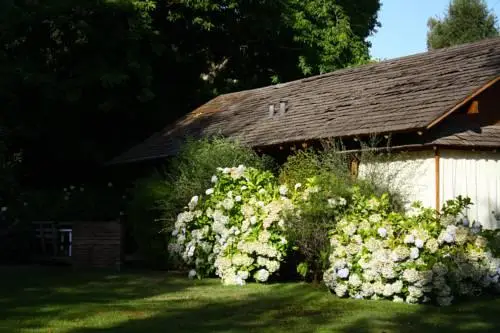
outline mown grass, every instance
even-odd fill
[[[0,268],[0,332],[60,332],[69,333],[150,332],[375,332],[383,333],[402,332],[500,332],[500,299],[485,297],[444,308],[398,304],[385,301],[364,301],[339,299],[331,295],[322,287],[301,283],[287,283],[266,285],[250,284],[244,287],[224,287],[216,280],[191,281],[177,274],[158,272],[107,273],[103,272],[75,273],[68,270],[50,268],[10,268]]]

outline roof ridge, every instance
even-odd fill
[[[213,98],[216,98],[222,96],[227,96],[244,92],[252,92],[270,88],[277,89],[287,86],[299,83],[306,83],[333,76],[350,72],[366,69],[370,67],[375,67],[382,66],[389,63],[416,58],[426,55],[431,55],[445,53],[455,50],[460,50],[475,47],[484,44],[488,44],[494,41],[500,41],[500,36],[483,39],[479,41],[457,45],[439,49],[425,51],[412,54],[384,60],[373,63],[359,65],[355,65],[344,68],[337,69],[333,71],[329,72],[301,78],[281,83],[268,85],[249,89],[236,91],[219,95]]]

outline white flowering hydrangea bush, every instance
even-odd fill
[[[219,168],[212,178],[213,187],[206,190],[205,195],[193,197],[184,211],[179,214],[172,233],[173,240],[168,249],[180,256],[185,263],[193,268],[189,273],[190,277],[203,277],[215,274],[220,277],[223,283],[229,285],[243,285],[249,278],[261,282],[266,282],[270,276],[278,271],[287,251],[287,241],[285,237],[285,224],[281,214],[286,210],[291,209],[292,204],[286,195],[288,191],[286,187],[280,187],[272,174],[241,165],[233,168]]]
[[[388,299],[397,302],[418,303],[435,302],[440,305],[450,305],[455,296],[476,295],[488,289],[499,289],[500,259],[494,257],[489,248],[486,239],[480,235],[480,230],[476,225],[470,226],[468,220],[459,214],[471,203],[468,199],[459,198],[446,202],[440,215],[433,210],[415,205],[412,212],[398,213],[391,211],[387,196],[368,198],[355,191],[352,204],[347,211],[343,219],[339,221],[331,235],[332,252],[329,259],[330,267],[324,274],[324,281],[330,290],[340,297],[350,297],[360,299]]]

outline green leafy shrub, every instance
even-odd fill
[[[331,251],[328,233],[333,229],[342,211],[351,201],[354,187],[368,196],[381,194],[389,188],[390,178],[375,177],[374,174],[379,170],[375,167],[370,168],[366,174],[366,178],[358,178],[351,175],[350,164],[355,157],[360,163],[365,162],[375,166],[374,161],[381,161],[387,159],[386,155],[377,155],[367,150],[355,156],[349,155],[339,142],[328,145],[323,151],[305,150],[307,151],[298,151],[295,155],[290,156],[282,168],[280,174],[280,181],[292,188],[298,184],[302,186],[298,190],[308,195],[306,200],[295,200],[296,211],[287,217],[287,237],[297,250],[292,255],[296,257],[288,262],[298,261],[297,272],[306,279],[318,281],[329,264],[328,258]],[[397,198],[398,194],[394,190],[390,196],[392,204],[399,201],[391,199]],[[392,207],[393,209],[400,208],[399,204]]]
[[[131,198],[128,204],[126,215],[126,222],[130,232],[137,246],[138,254],[149,266],[157,268],[167,268],[171,262],[169,262],[168,247],[168,243],[169,237],[164,231],[165,226],[162,217],[165,213],[163,203],[175,200],[171,197],[175,194],[172,187],[172,184],[165,180],[161,174],[157,173],[149,177],[141,179],[135,182],[134,186],[131,191]]]
[[[450,304],[454,296],[475,295],[489,288],[499,288],[500,259],[494,257],[485,238],[479,235],[479,228],[469,228],[467,218],[461,218],[460,214],[470,203],[469,199],[459,197],[446,203],[439,216],[434,210],[415,206],[413,211],[407,214],[395,212],[391,209],[388,195],[368,197],[356,190],[352,202],[343,218],[337,224],[331,235],[332,252],[330,256],[330,267],[324,274],[325,284],[340,297],[379,299],[388,299],[399,302],[417,303],[435,301],[442,306]]]
[[[175,202],[171,202],[172,207],[171,212],[178,212],[181,207],[195,195],[202,192],[210,186],[210,179],[216,169],[222,167],[229,165],[243,165],[256,168],[260,170],[268,170],[272,169],[273,165],[272,159],[266,156],[259,156],[252,149],[232,140],[219,137],[213,137],[196,140],[190,139],[184,144],[176,157],[167,165],[166,172],[167,179],[172,182],[175,192]]]
[[[322,178],[326,180],[333,180],[332,189],[338,189],[339,192],[345,192],[352,184],[354,180],[350,173],[349,169],[350,157],[346,154],[341,153],[341,149],[333,148],[322,151],[316,151],[311,149],[298,151],[293,155],[289,156],[286,162],[282,167],[279,176],[280,182],[292,188],[297,184],[305,184],[311,177]]]
[[[489,247],[491,250],[494,256],[499,257],[500,257],[500,229],[497,229],[493,230],[483,230],[480,234],[488,240]]]
[[[291,202],[286,196],[288,191],[286,187],[279,187],[276,178],[269,172],[241,166],[238,167],[219,169],[216,174],[210,177],[213,187],[207,189],[204,195],[192,197],[185,211],[179,214],[172,234],[174,238],[170,246],[171,251],[179,255],[187,265],[196,268],[189,273],[190,277],[198,276],[203,277],[214,273],[219,276],[224,284],[241,285],[251,278],[263,283],[274,273],[278,271],[286,253],[287,241],[284,234],[285,224],[282,215],[284,210],[291,207]]]
[[[328,234],[335,226],[338,216],[341,216],[347,206],[350,195],[349,187],[342,187],[343,183],[333,174],[324,174],[318,177],[312,177],[304,184],[296,183],[293,199],[295,209],[286,215],[287,231],[287,238],[294,248],[295,261],[298,261],[297,271],[303,278],[317,281],[321,280],[323,271],[327,268],[330,251],[330,247]]]
[[[131,192],[131,202],[127,210],[127,221],[133,231],[133,236],[139,247],[139,252],[148,260],[160,261],[168,256],[168,251],[165,244],[169,242],[170,234],[174,227],[178,212],[182,210],[192,197],[205,191],[211,184],[210,179],[216,169],[228,165],[238,165],[242,164],[264,170],[272,168],[272,161],[269,157],[257,155],[253,150],[234,141],[218,137],[195,140],[191,138],[182,146],[177,156],[173,157],[161,172],[156,172],[151,176],[137,182]],[[175,258],[170,258],[172,266],[176,266]]]

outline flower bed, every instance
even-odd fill
[[[488,247],[486,239],[479,235],[479,229],[469,227],[467,218],[459,218],[459,213],[469,204],[468,200],[460,198],[447,202],[439,218],[433,210],[416,207],[413,214],[401,214],[390,211],[387,196],[367,198],[355,192],[352,204],[345,216],[337,225],[331,236],[332,251],[330,258],[330,267],[324,274],[324,282],[337,296],[363,299],[389,299],[396,302],[421,303],[435,301],[440,305],[449,305],[455,296],[477,294],[488,288],[499,288],[500,259],[494,258]]]
[[[193,197],[185,211],[179,214],[172,234],[176,240],[170,246],[170,251],[179,255],[186,264],[195,267],[189,272],[190,277],[202,277],[214,273],[221,278],[224,284],[233,285],[243,285],[250,277],[260,282],[266,282],[272,274],[278,271],[287,249],[287,241],[284,235],[285,224],[281,214],[284,209],[291,206],[291,202],[286,196],[288,190],[284,186],[280,187],[272,174],[240,165],[239,167],[219,169],[212,179],[213,187],[206,190],[205,195]]]

